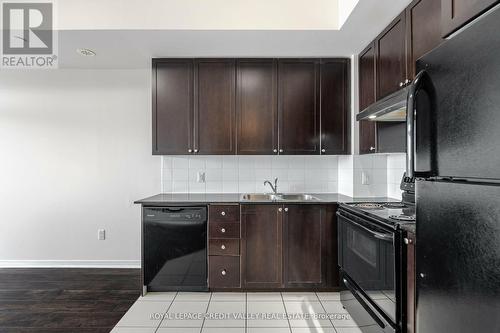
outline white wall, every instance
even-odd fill
[[[325,29],[338,29],[338,9],[337,0],[310,0],[306,1],[298,0],[209,0],[202,1],[196,0],[132,0],[61,0],[57,2],[59,14],[59,29],[77,30],[107,29],[111,30],[124,29],[162,29],[175,30],[179,29],[194,30],[204,30],[208,29],[219,30],[233,30],[290,29],[294,30]]]
[[[160,158],[151,156],[151,125],[150,70],[115,71],[111,70],[41,70],[37,71],[1,71],[0,79],[0,265],[31,264],[137,265],[140,258],[140,209],[133,201],[160,191]],[[97,241],[97,228],[106,228],[107,240]],[[32,262],[43,259],[48,262]]]

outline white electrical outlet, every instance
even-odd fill
[[[98,240],[105,240],[105,229],[98,229]]]
[[[370,180],[368,174],[366,172],[362,172],[361,175],[361,181],[362,185],[368,185],[370,184]]]
[[[200,183],[205,183],[205,172],[200,171],[200,172],[197,173],[197,182]]]

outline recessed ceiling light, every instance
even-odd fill
[[[375,115],[371,115],[367,118],[372,119],[374,119],[378,117]]]
[[[81,55],[86,56],[95,56],[96,54],[93,50],[85,48],[79,48],[75,51]]]

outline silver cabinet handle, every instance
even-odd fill
[[[278,212],[282,212],[282,208],[278,208]]]
[[[226,214],[225,211],[222,211],[221,214],[223,216],[227,215]]]
[[[399,87],[403,87],[404,83],[402,82],[400,82],[399,85]]]
[[[284,211],[287,212],[288,212],[289,209],[288,208],[284,208]]]
[[[192,149],[188,149],[188,152],[191,153],[192,153],[193,150]]]
[[[407,246],[408,245],[413,243],[413,240],[408,238],[404,238],[404,242]]]
[[[326,149],[322,148],[324,149],[321,149],[321,152],[324,153],[326,152]]]
[[[194,152],[197,153],[198,153],[198,149],[194,149]]]
[[[221,271],[221,275],[225,276],[227,273],[225,269]]]
[[[377,149],[374,147],[370,147],[370,151],[374,151]]]
[[[225,233],[226,231],[226,229],[224,228],[222,228],[220,229],[221,233]]]
[[[279,151],[277,149],[273,149],[273,152],[276,153]]]
[[[226,248],[226,247],[223,243],[221,246],[222,251],[223,250],[227,249]]]
[[[284,150],[283,149],[279,149],[279,151],[281,154]]]

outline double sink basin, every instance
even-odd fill
[[[244,194],[240,197],[242,201],[255,201],[259,202],[266,201],[280,201],[278,202],[287,201],[296,201],[300,202],[305,201],[321,201],[318,198],[308,194],[281,194]]]

